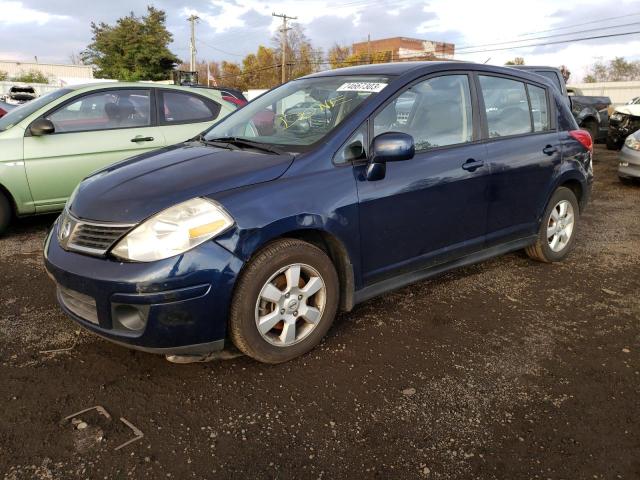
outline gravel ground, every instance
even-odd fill
[[[0,472],[6,479],[247,478],[518,479],[640,479],[640,185],[624,186],[616,178],[614,153],[596,147],[596,180],[592,203],[582,218],[576,249],[565,263],[550,265],[535,263],[519,252],[443,275],[373,300],[340,317],[324,343],[310,354],[284,365],[268,366],[240,357],[205,364],[173,365],[159,357],[126,350],[81,331],[58,310],[53,289],[41,263],[41,245],[52,216],[22,221],[0,240],[0,403]],[[95,405],[103,405],[113,417],[111,421],[92,411],[77,417],[87,425],[60,423],[65,416]],[[121,416],[143,431],[144,438],[115,452],[113,448],[133,436]],[[45,353],[41,351],[71,347],[65,352]]]

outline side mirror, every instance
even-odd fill
[[[30,131],[33,136],[42,136],[51,134],[55,132],[55,128],[53,123],[49,120],[44,118],[39,118],[32,123],[29,128]]]
[[[415,156],[415,146],[413,137],[407,134],[398,132],[386,132],[375,137],[372,143],[371,152],[371,160],[367,168],[366,175],[367,180],[373,181],[380,180],[386,175],[386,162],[410,160]]]

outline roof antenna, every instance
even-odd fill
[[[487,64],[491,59],[491,57],[488,57],[486,61],[485,59],[485,62],[482,63]]]

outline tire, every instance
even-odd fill
[[[562,261],[574,247],[577,227],[579,222],[579,206],[575,194],[569,189],[565,187],[559,187],[552,196],[548,204],[542,219],[536,243],[524,249],[528,256],[536,260],[547,263]],[[566,207],[566,212],[572,215],[572,221],[569,229],[568,215],[562,216],[562,206]],[[548,237],[548,234],[552,229],[558,233]]]
[[[617,144],[612,137],[608,136],[607,135],[606,142],[606,148],[609,150],[617,150],[619,149]]]
[[[598,125],[596,121],[594,120],[587,120],[581,128],[587,131],[591,136],[593,143],[595,144],[598,137],[599,131]]]
[[[295,239],[283,239],[275,241],[264,248],[249,262],[238,279],[230,310],[229,329],[231,340],[239,350],[258,361],[273,364],[285,362],[304,354],[314,348],[325,335],[333,323],[339,303],[339,279],[333,263],[324,251],[306,242]],[[295,282],[296,266],[300,267],[298,281]],[[314,292],[309,295],[304,292]]]
[[[637,179],[628,177],[619,176],[619,181],[624,185],[628,186],[632,186],[636,184],[637,183]]]
[[[12,218],[12,210],[11,205],[9,201],[6,196],[0,193],[0,234],[4,233],[9,225]]]

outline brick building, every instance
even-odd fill
[[[392,61],[427,59],[452,59],[455,52],[455,45],[450,43],[440,42],[404,37],[393,37],[384,39],[374,40],[355,43],[351,46],[355,54],[363,54],[383,52],[389,52]]]

